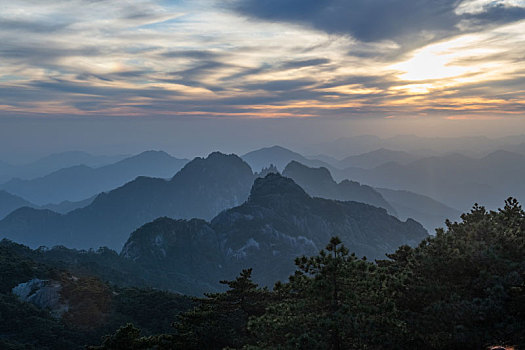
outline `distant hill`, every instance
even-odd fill
[[[506,150],[520,154],[525,155],[525,142],[521,142],[523,143],[518,143],[520,144],[506,146],[505,149]]]
[[[469,210],[475,202],[494,209],[502,205],[501,201],[509,196],[513,196],[519,199],[525,197],[525,183],[522,175],[525,171],[525,156],[507,151],[497,151],[481,158],[473,158],[458,154],[449,154],[442,156],[426,157],[407,164],[389,163],[370,169],[350,168],[333,174],[336,179],[347,178],[366,183],[375,187],[381,187],[411,191],[429,196],[447,205],[463,211]]]
[[[314,160],[318,160],[330,165],[336,167],[340,161],[341,160],[334,157],[323,154],[315,154],[317,155],[307,156],[306,158]]]
[[[87,206],[91,204],[95,200],[97,196],[93,196],[84,200],[76,201],[63,201],[59,203],[55,204],[48,204],[37,207],[43,209],[48,209],[61,214],[65,214],[76,209],[82,208]]]
[[[31,180],[14,179],[0,186],[0,188],[22,197],[40,206],[49,203],[58,203],[64,201],[80,201],[93,196],[101,192],[107,191],[122,185],[138,176],[146,176],[167,178],[172,176],[186,164],[188,160],[175,158],[164,152],[158,151],[147,151],[135,156],[124,159],[116,163],[97,168],[80,165],[58,170],[46,176]]]
[[[383,258],[385,253],[393,251],[402,244],[416,244],[427,236],[426,230],[418,223],[412,220],[403,222],[387,214],[386,210],[355,202],[344,202],[310,197],[305,191],[290,179],[277,174],[270,174],[263,178],[256,179],[248,200],[242,205],[222,212],[210,222],[202,220],[174,220],[162,217],[134,231],[122,250],[122,256],[133,261],[153,274],[166,276],[191,289],[183,291],[194,295],[196,288],[200,290],[203,280],[218,287],[216,280],[234,277],[243,267],[253,267],[255,279],[260,283],[270,286],[277,280],[284,280],[294,270],[293,257],[316,254],[334,234],[339,236],[347,247],[359,256],[365,255],[369,258]],[[199,280],[199,286],[194,285]]]
[[[15,168],[13,165],[6,162],[0,160],[0,182],[3,182],[8,180],[13,177],[13,176],[10,175],[13,174],[13,169]]]
[[[3,182],[10,180],[12,178],[27,179],[31,179],[44,176],[60,169],[66,168],[79,165],[84,165],[92,167],[99,167],[117,162],[127,157],[123,155],[108,156],[104,155],[98,156],[80,151],[69,151],[67,152],[55,153],[32,162],[24,164],[16,165],[0,162],[0,181]]]
[[[270,147],[264,148],[250,152],[241,157],[251,166],[254,171],[258,172],[262,169],[267,167],[273,164],[281,172],[287,164],[292,161],[296,161],[309,166],[321,166],[330,167],[330,165],[320,160],[313,159],[309,159],[298,153],[280,146],[274,146]]]
[[[401,164],[406,164],[421,158],[420,156],[414,155],[407,152],[389,150],[381,147],[380,149],[362,154],[346,157],[334,165],[341,169],[352,167],[356,167],[368,169],[376,167],[386,163],[393,162]]]
[[[410,218],[414,219],[422,224],[430,233],[434,233],[434,230],[439,227],[445,227],[445,220],[458,221],[461,214],[461,212],[429,197],[408,191],[400,190],[394,190],[383,188],[376,188],[377,191],[393,206],[397,213],[397,217],[403,220]]]
[[[56,212],[62,214],[64,214],[73,210],[84,207],[90,204],[95,198],[95,196],[81,201],[75,202],[66,201],[56,204],[50,204],[39,206],[24,199],[18,196],[13,195],[5,191],[0,190],[0,220],[2,219],[10,213],[20,208],[24,207],[28,207],[38,209],[48,209]]]
[[[0,219],[3,219],[6,215],[10,213],[14,210],[26,206],[33,206],[33,204],[18,196],[12,194],[5,191],[0,190]]]
[[[21,208],[0,221],[0,235],[35,248],[41,245],[51,246],[59,244],[76,248],[89,248],[103,246],[120,249],[128,237],[129,233],[143,224],[161,216],[176,218],[196,218],[210,219],[223,210],[243,203],[248,196],[254,177],[249,165],[235,155],[226,155],[216,152],[209,155],[206,159],[196,158],[190,162],[170,180],[144,177],[140,177],[110,192],[101,194],[89,205],[63,215],[47,210],[40,210],[28,208]]]
[[[435,227],[443,227],[446,219],[454,221],[459,219],[460,212],[427,196],[408,191],[394,190],[383,188],[376,189],[366,185],[362,185],[354,181],[344,180],[339,183],[334,181],[329,171],[325,168],[309,168],[293,160],[283,171],[283,175],[291,178],[311,195],[324,198],[360,202],[387,209],[390,214],[404,220],[411,218],[419,222],[430,232],[434,232]]]
[[[342,158],[351,155],[357,155],[383,148],[399,151],[403,151],[423,156],[442,155],[448,153],[460,153],[475,157],[479,157],[483,155],[499,149],[504,149],[511,148],[515,145],[525,142],[525,138],[523,135],[493,139],[484,136],[458,137],[422,137],[414,135],[399,135],[386,138],[382,138],[372,135],[360,135],[357,136],[341,138],[334,141],[326,142],[321,144],[313,145],[308,149],[309,153],[323,153],[338,158]]]
[[[334,181],[328,169],[324,168],[311,168],[292,160],[283,171],[283,175],[292,179],[308,193],[312,196],[336,200],[360,202],[378,207],[385,208],[390,214],[395,216],[397,214],[394,208],[384,199],[382,195],[370,186],[363,185],[354,181],[344,180],[339,183]]]

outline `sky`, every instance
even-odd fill
[[[217,147],[232,149],[274,143],[302,143],[360,133],[470,133],[494,135],[520,133],[525,127],[525,0],[142,0],[0,0],[0,154],[42,152],[71,148],[115,152],[147,147],[168,147],[189,153]]]

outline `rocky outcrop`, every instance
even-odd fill
[[[28,302],[40,308],[50,310],[52,314],[58,317],[68,310],[68,305],[61,302],[61,294],[62,286],[60,282],[52,280],[44,280],[35,278],[27,282],[19,284],[12,289],[12,293],[18,296],[23,301]]]

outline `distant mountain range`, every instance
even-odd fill
[[[286,165],[292,161],[296,161],[302,164],[314,167],[326,167],[331,168],[330,164],[318,159],[309,159],[298,153],[280,146],[273,146],[271,147],[263,148],[248,153],[242,156],[242,159],[246,161],[251,166],[254,171],[258,172],[262,169],[267,167],[273,165],[280,171],[282,171]]]
[[[170,180],[156,178],[140,177],[112,191],[98,195],[94,201],[86,207],[74,210],[64,215],[48,210],[25,208],[18,209],[0,221],[0,232],[6,237],[33,247],[43,245],[52,246],[57,244],[78,248],[87,248],[103,246],[120,249],[126,240],[130,232],[147,222],[162,216],[177,218],[194,218],[211,219],[221,211],[243,203],[248,196],[254,177],[249,165],[234,155],[225,155],[217,152],[209,155],[206,159],[197,158],[190,162]]]
[[[383,258],[385,253],[392,251],[402,244],[416,244],[427,236],[426,230],[418,223],[412,220],[403,222],[387,214],[386,210],[355,202],[344,202],[311,197],[292,180],[277,174],[270,174],[263,178],[256,179],[246,202],[240,206],[224,211],[209,222],[197,219],[188,220],[177,220],[161,218],[145,225],[133,233],[122,249],[122,256],[133,261],[152,274],[162,274],[173,281],[180,280],[180,285],[190,289],[181,292],[192,293],[197,289],[208,290],[212,286],[217,287],[216,280],[234,277],[242,268],[253,266],[257,282],[271,286],[277,280],[284,280],[294,270],[293,257],[315,254],[326,245],[331,236],[339,236],[347,247],[358,255],[370,258]]]
[[[525,144],[525,135],[518,135],[493,139],[483,136],[461,137],[421,137],[413,135],[399,135],[386,138],[382,138],[371,135],[361,135],[359,136],[347,137],[324,143],[312,145],[304,149],[308,154],[314,154],[323,153],[339,159],[353,155],[357,155],[377,150],[383,148],[398,151],[404,151],[413,154],[424,156],[443,155],[447,153],[460,153],[475,157],[480,157],[500,149],[517,152],[521,152],[525,151],[523,144]]]
[[[328,169],[324,168],[311,168],[293,160],[285,168],[282,174],[292,179],[307,192],[311,196],[344,201],[353,201],[367,204],[386,209],[392,215],[396,216],[397,214],[394,208],[384,199],[382,195],[373,188],[353,181],[345,180],[339,183],[334,181]]]
[[[294,269],[293,258],[302,254],[309,255],[317,254],[334,235],[338,235],[352,252],[370,259],[383,258],[385,253],[394,251],[401,244],[415,244],[427,236],[427,231],[413,219],[403,222],[388,214],[386,210],[362,203],[313,198],[291,179],[274,173],[256,179],[248,165],[236,156],[213,153],[205,159],[196,158],[170,180],[139,178],[116,190],[98,196],[92,204],[64,215],[41,209],[20,208],[0,222],[0,232],[5,233],[4,237],[33,246],[58,244],[73,247],[94,247],[105,245],[118,249],[123,245],[120,260],[111,254],[104,254],[104,261],[113,268],[105,273],[100,261],[91,261],[91,255],[75,256],[74,251],[40,250],[49,259],[75,266],[81,262],[89,266],[88,270],[122,283],[125,274],[140,273],[132,281],[194,295],[220,289],[219,280],[236,276],[242,267],[254,267],[260,283],[271,286],[276,280],[286,278]],[[163,209],[165,214],[179,219],[159,218],[149,223],[143,224],[157,217]],[[191,218],[194,213],[209,220]],[[73,269],[87,269],[79,265]],[[134,229],[145,224],[129,235]]]
[[[427,157],[406,164],[394,163],[387,163],[371,169],[351,168],[334,172],[334,178],[339,179],[350,178],[354,180],[366,183],[371,186],[412,191],[432,197],[452,207],[465,211],[469,210],[475,202],[493,209],[502,206],[503,200],[510,196],[520,199],[525,198],[525,183],[522,175],[525,171],[525,156],[507,151],[497,151],[480,158],[473,158],[458,154],[450,154],[442,156]]]
[[[359,155],[349,156],[337,162],[334,166],[340,169],[343,169],[351,167],[365,168],[366,169],[373,168],[391,162],[402,164],[406,164],[417,160],[423,157],[401,151],[395,151],[383,148],[381,148],[376,150]]]
[[[69,151],[50,155],[29,163],[15,165],[0,161],[0,182],[4,182],[13,178],[26,179],[31,179],[44,176],[52,172],[65,168],[80,165],[85,165],[91,167],[99,167],[117,162],[127,157],[126,155],[105,156],[107,155],[98,156],[79,151]]]
[[[2,219],[10,213],[18,209],[23,207],[27,207],[39,209],[48,209],[61,214],[64,214],[73,210],[84,207],[90,204],[95,198],[95,196],[81,201],[76,202],[64,201],[60,203],[56,204],[50,204],[39,206],[24,199],[18,196],[14,195],[0,189],[0,220]]]
[[[186,164],[188,160],[175,158],[164,152],[158,151],[147,151],[135,156],[129,157],[114,163],[97,168],[93,168],[86,165],[77,165],[72,167],[61,169],[42,177],[30,180],[14,179],[0,186],[0,188],[38,205],[44,205],[48,203],[57,203],[65,201],[80,201],[102,192],[110,190],[122,185],[138,176],[148,176],[166,178],[172,176]]]
[[[83,200],[77,201],[63,201],[59,203],[55,204],[48,204],[41,206],[31,206],[35,208],[47,209],[51,210],[60,214],[65,214],[77,209],[85,207],[89,205],[96,199],[97,195],[88,198]]]
[[[444,227],[447,219],[453,222],[459,220],[461,212],[427,196],[421,195],[413,192],[402,190],[394,190],[383,188],[375,188],[383,197],[395,210],[399,219],[404,220],[411,218],[421,223],[430,233],[434,233],[435,228]]]
[[[476,137],[463,139],[451,138],[421,138],[413,136],[400,136],[388,139],[362,136],[351,140],[344,139],[339,141],[375,146],[382,145],[409,145],[412,139],[415,147],[407,147],[416,153],[381,148],[354,156],[350,156],[335,162],[333,158],[321,155],[316,157],[323,160],[309,159],[295,152],[279,147],[264,148],[250,153],[244,156],[253,166],[260,168],[276,164],[279,171],[283,171],[286,162],[295,161],[311,167],[323,167],[329,170],[336,181],[350,180],[375,187],[412,192],[441,202],[451,209],[456,208],[462,211],[468,211],[475,202],[493,209],[503,206],[503,200],[510,196],[525,200],[525,184],[521,175],[525,170],[525,155],[501,149],[487,154],[483,152],[498,147],[518,148],[524,144],[518,142],[525,137],[504,138],[497,140]],[[424,156],[426,149],[441,144],[447,145],[448,149],[458,148],[462,145],[470,149],[475,153],[484,155],[475,157],[454,153],[440,155]],[[427,224],[438,222],[425,215]],[[347,154],[363,148],[347,148]],[[474,146],[480,144],[480,150],[474,150]],[[447,209],[443,213],[451,212]]]
[[[460,212],[429,197],[408,191],[399,191],[383,188],[377,189],[354,181],[344,180],[339,183],[334,181],[328,169],[324,168],[310,168],[292,160],[283,171],[283,175],[291,178],[311,195],[323,198],[341,200],[347,200],[365,203],[386,209],[391,214],[402,220],[411,218],[419,222],[430,232],[434,232],[434,228],[443,227],[447,219],[453,221],[459,219]]]
[[[32,246],[62,244],[72,247],[86,248],[107,245],[116,249],[120,248],[131,231],[141,225],[158,217],[211,219],[222,210],[241,204],[247,197],[255,176],[248,165],[236,156],[213,153],[207,159],[197,158],[188,164],[169,181],[157,178],[141,177],[109,192],[80,201],[67,201],[39,206],[21,198],[14,200],[13,196],[0,197],[0,204],[4,207],[1,217],[22,206],[32,207],[17,210],[0,222],[0,231],[9,237]],[[457,211],[428,197],[405,191],[389,192],[387,188],[380,191],[354,181],[344,180],[339,183],[335,182],[327,168],[311,168],[292,160],[284,169],[283,174],[293,179],[311,195],[329,199],[360,202],[383,208],[402,219],[412,218],[420,222],[431,232],[438,226],[443,226],[445,219],[457,219]],[[291,151],[276,147],[263,150],[261,154],[275,153],[293,155]],[[171,160],[167,154],[146,152],[139,158],[152,155]],[[275,170],[269,168],[257,176],[263,176]],[[101,168],[105,172],[116,168],[112,165]],[[120,162],[135,164],[132,158]],[[340,175],[341,171],[332,167],[331,171]],[[359,169],[363,172],[374,169]],[[266,164],[267,159],[258,164]],[[142,166],[148,166],[143,161]]]
[[[0,190],[0,219],[4,218],[8,214],[17,209],[26,206],[33,206],[33,204],[18,196],[12,194],[5,191]]]

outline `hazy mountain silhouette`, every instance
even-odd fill
[[[95,199],[98,196],[96,195],[89,198],[79,201],[63,201],[59,203],[55,204],[48,204],[38,207],[44,209],[48,209],[61,214],[65,214],[76,209],[82,208],[87,206],[91,204]]]
[[[196,290],[201,293],[202,280],[218,287],[217,280],[235,276],[243,268],[253,266],[255,279],[260,283],[271,286],[276,280],[284,279],[294,270],[293,257],[316,254],[333,235],[339,236],[347,247],[361,256],[365,255],[369,258],[383,258],[385,253],[393,251],[402,244],[415,244],[427,236],[426,230],[418,223],[412,220],[402,222],[390,215],[383,209],[356,202],[344,202],[311,197],[292,180],[277,174],[270,174],[263,178],[256,179],[248,200],[242,205],[222,212],[210,222],[194,219],[188,221],[161,218],[147,224],[133,232],[122,250],[121,256],[134,261],[152,274],[161,275],[177,280],[188,289],[183,291],[194,295]],[[198,280],[200,286],[194,286]]]
[[[516,145],[512,145],[505,147],[505,150],[525,155],[525,142],[523,142]]]
[[[309,159],[318,160],[330,165],[334,167],[337,167],[340,161],[341,160],[334,157],[323,154],[317,154],[315,155],[306,157]]]
[[[68,152],[55,153],[32,162],[24,164],[16,165],[8,164],[4,162],[0,162],[0,181],[4,182],[12,178],[29,179],[41,177],[61,169],[79,165],[84,165],[92,167],[98,167],[114,163],[123,159],[128,156],[120,155],[110,156],[104,155],[98,156],[80,151],[66,151]]]
[[[463,153],[472,156],[481,156],[499,149],[504,149],[513,150],[509,147],[525,142],[525,135],[519,135],[493,139],[482,136],[460,137],[421,137],[413,135],[398,135],[393,137],[385,138],[369,135],[361,135],[359,136],[347,137],[320,144],[313,145],[308,149],[309,153],[323,153],[337,158],[341,158],[353,155],[357,155],[383,148],[399,151],[403,151],[423,156],[442,155],[448,153]]]
[[[458,221],[461,212],[429,197],[412,192],[403,190],[394,190],[383,188],[376,188],[377,191],[393,206],[397,213],[397,217],[403,220],[411,218],[419,222],[432,234],[436,228],[445,226],[445,220]]]
[[[0,182],[6,181],[13,177],[13,176],[10,175],[14,173],[13,172],[14,168],[16,167],[6,162],[0,160]]]
[[[10,214],[0,222],[0,232],[2,236],[33,247],[42,245],[51,246],[59,244],[70,247],[85,248],[104,246],[120,249],[126,240],[130,232],[143,224],[161,216],[176,218],[197,218],[210,219],[223,210],[243,203],[248,196],[254,177],[249,165],[235,155],[226,155],[216,152],[209,155],[206,159],[196,158],[190,162],[170,180],[144,177],[140,177],[110,192],[101,194],[87,207],[75,210],[63,215],[51,211],[22,208]]]
[[[64,214],[73,210],[84,207],[92,203],[96,196],[81,201],[75,202],[66,201],[56,204],[50,204],[39,206],[24,199],[18,196],[10,194],[11,193],[1,190],[0,191],[0,220],[2,219],[10,213],[20,208],[24,207],[28,207],[36,209],[48,209],[61,214]]]
[[[311,166],[324,166],[330,168],[330,165],[320,160],[313,159],[309,159],[298,153],[280,146],[274,146],[270,147],[264,148],[250,152],[241,157],[251,166],[254,171],[258,172],[262,169],[267,167],[273,164],[281,172],[287,164],[292,161],[296,161]]]
[[[404,220],[411,218],[419,222],[430,232],[434,232],[435,228],[444,226],[445,219],[455,220],[459,219],[460,212],[427,196],[422,195],[407,191],[397,191],[384,188],[376,189],[366,185],[362,185],[354,181],[345,180],[336,184],[327,168],[309,168],[293,160],[284,170],[283,175],[291,178],[311,195],[329,199],[350,200],[364,203],[387,209],[390,214]]]
[[[367,169],[376,167],[386,163],[393,162],[404,164],[414,161],[422,157],[405,152],[389,150],[384,148],[381,148],[374,151],[368,152],[363,154],[347,157],[338,162],[335,166],[341,169],[352,167],[364,168]]]
[[[283,175],[292,179],[310,195],[317,197],[346,201],[354,201],[372,205],[386,209],[390,214],[395,216],[397,214],[394,208],[384,199],[382,195],[373,188],[354,181],[344,180],[339,183],[335,182],[332,177],[329,170],[323,167],[319,168],[311,168],[292,160],[283,171]]]
[[[39,205],[50,203],[58,203],[64,201],[80,201],[102,192],[115,188],[139,176],[170,177],[183,167],[187,160],[175,158],[164,152],[158,151],[147,151],[135,156],[124,159],[116,163],[97,168],[92,168],[85,165],[79,165],[59,170],[40,178],[29,180],[14,179],[0,186],[1,188]]]
[[[450,206],[464,211],[469,209],[475,202],[494,208],[501,206],[502,198],[513,196],[519,199],[525,195],[525,183],[522,175],[525,171],[525,156],[507,151],[497,151],[481,158],[473,158],[458,154],[450,154],[442,156],[428,157],[407,164],[389,163],[370,169],[350,168],[333,174],[335,178],[349,178],[364,182],[375,187],[382,187],[407,190],[430,196]]]
[[[6,215],[19,208],[26,206],[33,206],[33,204],[18,196],[12,194],[5,191],[0,190],[0,219],[3,219]]]

